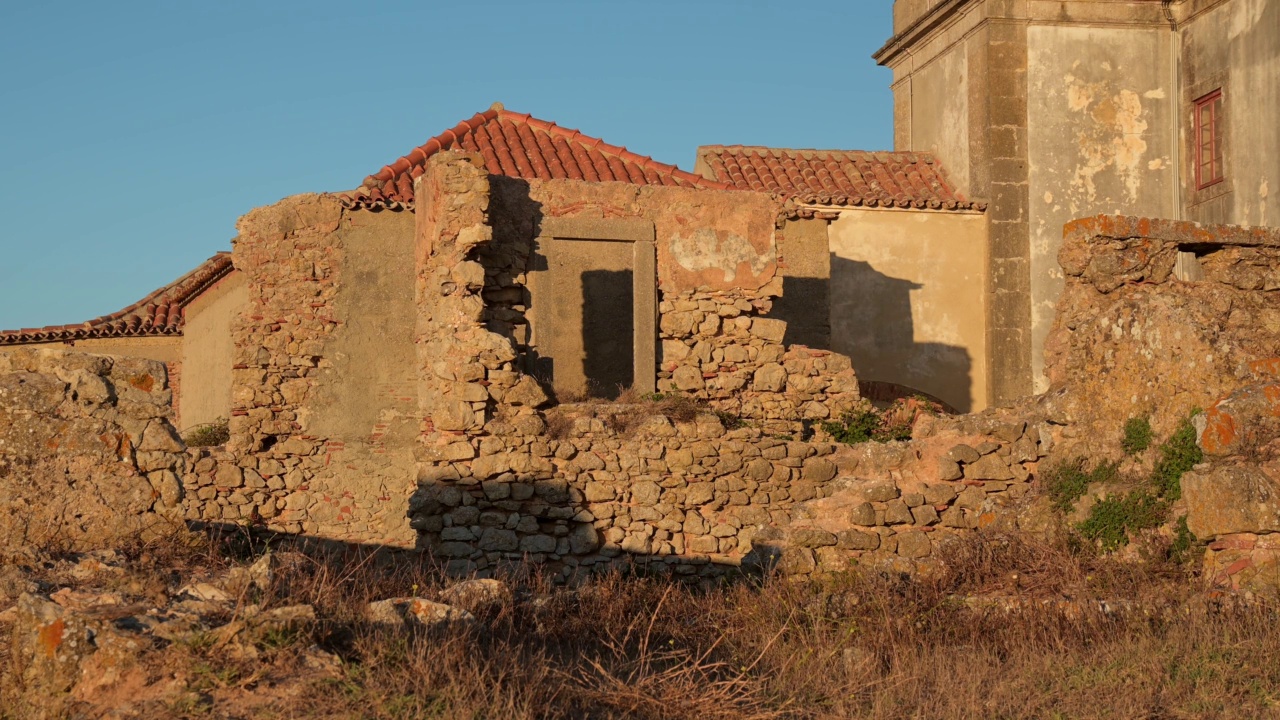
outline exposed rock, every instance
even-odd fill
[[[1210,466],[1200,466],[1184,474],[1181,479],[1182,493],[1187,505],[1187,528],[1198,537],[1207,539],[1235,533],[1255,533],[1280,532],[1280,482],[1275,479],[1280,468],[1274,464],[1263,467],[1231,464],[1214,464]]]
[[[504,582],[494,579],[470,579],[458,583],[440,592],[440,600],[447,605],[469,612],[474,613],[492,606],[510,602],[512,595],[510,587]]]
[[[1014,477],[1007,463],[999,456],[995,454],[989,454],[964,467],[964,477],[968,480],[1008,480]]]
[[[391,627],[402,628],[416,627],[431,630],[457,625],[468,626],[475,623],[475,617],[469,612],[449,605],[415,597],[401,597],[372,602],[366,607],[365,618],[370,622]]]

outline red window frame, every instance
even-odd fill
[[[1194,101],[1195,182],[1197,190],[1202,190],[1225,180],[1223,161],[1223,134],[1224,127],[1222,122],[1223,98],[1222,90],[1219,88]]]

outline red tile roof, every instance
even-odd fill
[[[0,346],[100,338],[181,335],[185,322],[185,307],[207,289],[233,271],[231,252],[220,252],[174,282],[156,290],[141,300],[117,312],[84,323],[7,331],[0,331]]]
[[[510,112],[496,102],[491,108],[463,121],[365,179],[361,187],[343,196],[344,206],[356,208],[398,208],[411,206],[414,198],[413,181],[424,172],[426,160],[437,152],[447,149],[461,149],[481,153],[490,174],[529,179],[577,179],[591,181],[616,181],[636,184],[731,189],[729,185],[699,176],[568,128],[524,114]]]
[[[738,189],[770,192],[805,203],[824,205],[962,210],[984,210],[986,204],[967,200],[948,182],[941,166],[931,155],[920,153],[792,149],[740,146],[706,146],[698,148],[696,170],[707,177],[730,184]]]

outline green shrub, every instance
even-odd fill
[[[1128,420],[1124,427],[1124,437],[1122,441],[1122,447],[1127,454],[1133,455],[1143,451],[1150,447],[1153,437],[1152,431],[1148,417],[1135,417]]]
[[[1183,420],[1173,435],[1159,448],[1160,456],[1153,471],[1152,480],[1158,496],[1175,502],[1181,497],[1180,480],[1183,474],[1201,461],[1204,454],[1196,442],[1196,430],[1190,418]]]
[[[188,430],[182,438],[188,447],[208,447],[224,445],[230,439],[228,419],[219,418],[211,423],[198,425]]]
[[[912,436],[911,423],[888,424],[882,415],[873,410],[866,410],[845,415],[838,420],[823,422],[820,427],[836,441],[847,444],[855,444],[869,441],[884,442],[910,440]]]
[[[822,429],[838,442],[849,444],[855,444],[875,439],[875,434],[881,423],[881,418],[876,412],[868,410],[845,415],[837,421],[830,421],[822,423]]]
[[[1116,480],[1118,464],[1103,462],[1089,472],[1084,471],[1085,462],[1083,458],[1076,458],[1048,469],[1042,479],[1044,489],[1057,509],[1064,513],[1069,512],[1077,500],[1085,494],[1091,483],[1108,482]]]
[[[1153,495],[1145,490],[1136,490],[1124,496],[1112,496],[1101,500],[1093,506],[1089,517],[1077,526],[1081,534],[1088,539],[1100,542],[1102,549],[1109,553],[1129,543],[1129,534],[1139,530],[1157,527],[1163,523],[1169,508],[1169,502]]]

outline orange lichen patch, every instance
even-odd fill
[[[1242,433],[1257,433],[1265,418],[1280,418],[1280,383],[1261,383],[1242,388],[1218,400],[1205,414],[1205,427],[1200,439],[1200,446],[1207,453],[1213,455],[1228,455],[1241,438]]]
[[[151,392],[156,380],[149,374],[144,374],[127,378],[128,383],[134,387],[145,392]]]
[[[1237,432],[1235,420],[1229,413],[1216,405],[1205,413],[1206,422],[1200,443],[1203,450],[1210,454],[1224,454],[1227,450],[1237,440]]]
[[[41,647],[49,658],[53,658],[61,645],[65,634],[65,622],[60,618],[55,620],[50,624],[41,626],[38,632],[38,642]]]
[[[1254,374],[1280,378],[1280,358],[1267,358],[1249,362],[1248,367]]]
[[[1263,393],[1270,404],[1270,414],[1276,417],[1280,417],[1280,385],[1268,385],[1263,387]]]

